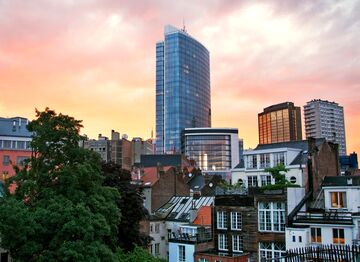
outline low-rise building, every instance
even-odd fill
[[[206,211],[200,212],[203,207],[209,207],[213,205],[213,197],[201,197],[197,198],[186,196],[174,196],[165,204],[157,210],[154,213],[150,221],[150,235],[153,239],[150,246],[150,252],[158,257],[172,261],[182,261],[177,259],[185,258],[184,262],[193,261],[194,255],[194,251],[201,249],[206,249],[212,247],[212,239],[210,226],[205,224],[195,224],[194,221],[209,221],[203,217],[210,212]]]
[[[293,214],[286,230],[286,243],[287,249],[303,247],[334,244],[335,245],[345,245],[360,244],[360,233],[359,229],[360,221],[360,214],[359,210],[360,204],[360,177],[356,176],[340,176],[336,177],[326,177],[322,184],[321,190],[314,200],[303,203],[303,209]]]
[[[28,121],[26,118],[18,117],[12,118],[0,118],[0,180],[5,180],[15,174],[13,165],[23,165],[23,161],[31,156],[31,150],[30,145],[32,138],[32,133],[28,131],[27,127]]]
[[[270,168],[280,164],[284,165],[288,170],[285,174],[286,179],[291,182],[307,189],[312,188],[315,192],[319,191],[319,186],[325,176],[335,176],[339,175],[339,168],[338,145],[328,142],[324,139],[308,139],[308,140],[259,145],[253,150],[248,150],[244,151],[245,166],[238,166],[232,170],[232,184],[241,183],[247,188],[264,186],[270,184],[274,184],[275,180],[270,173],[266,172],[266,168]],[[311,178],[309,178],[309,167],[311,170]]]

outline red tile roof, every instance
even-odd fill
[[[200,225],[207,225],[211,226],[211,220],[212,222],[211,215],[211,206],[202,206],[199,210],[196,218],[193,222],[193,224]]]

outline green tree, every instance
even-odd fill
[[[67,115],[58,114],[47,108],[42,112],[36,111],[37,119],[28,124],[28,129],[33,133],[31,158],[27,160],[24,167],[16,170],[16,174],[8,183],[16,183],[17,187],[14,194],[7,194],[0,202],[0,235],[2,247],[9,250],[15,261],[117,261],[117,226],[121,215],[115,203],[119,196],[117,190],[104,186],[100,159],[97,154],[79,147],[81,122]]]
[[[148,212],[143,205],[143,199],[141,189],[137,186],[131,183],[131,175],[129,171],[120,168],[120,166],[113,163],[103,163],[102,168],[104,176],[105,176],[104,185],[116,188],[120,194],[120,196],[117,201],[117,205],[122,213],[122,219],[119,221],[117,238],[119,247],[127,252],[133,250],[135,246],[147,247],[150,242],[150,237],[140,233],[140,221],[144,219]]]
[[[270,173],[275,180],[275,184],[273,185],[266,185],[261,187],[262,190],[270,190],[283,189],[289,187],[299,187],[299,185],[295,184],[292,183],[287,180],[285,175],[289,170],[283,164],[279,164],[275,166],[270,168],[266,168],[265,171],[266,172]]]
[[[288,182],[285,176],[286,172],[290,171],[282,164],[279,164],[275,166],[270,168],[266,168],[265,171],[266,172],[270,173],[275,180],[275,184],[285,184]]]
[[[135,247],[132,252],[127,253],[119,252],[118,255],[118,261],[125,262],[164,262],[167,261],[153,256],[147,252],[147,251],[140,247],[136,246]]]

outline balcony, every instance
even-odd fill
[[[212,241],[212,235],[210,231],[208,232],[206,232],[198,233],[194,235],[192,235],[188,233],[178,233],[172,232],[170,239],[169,237],[169,242],[182,243],[192,244],[208,242]]]
[[[349,212],[338,212],[338,210],[329,210],[331,211],[313,213],[305,212],[298,212],[294,219],[293,223],[302,223],[306,224],[308,223],[329,224],[335,224],[352,225],[353,223],[352,214]]]

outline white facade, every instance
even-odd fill
[[[270,183],[272,184],[276,183],[269,173],[264,171],[266,168],[273,167],[280,163],[285,165],[285,167],[290,170],[285,174],[287,180],[302,187],[305,185],[304,176],[304,172],[305,166],[299,164],[293,165],[291,164],[300,153],[301,155],[301,149],[291,148],[272,148],[274,149],[250,150],[244,150],[244,168],[236,168],[232,170],[232,184],[241,183],[245,185],[245,187],[252,186],[263,186]]]
[[[321,193],[318,198],[322,203],[322,207],[323,211],[319,212],[299,212],[295,218],[291,227],[286,228],[286,248],[289,249],[312,246],[333,244],[338,245],[351,245],[360,243],[360,212],[360,192],[359,177],[335,177],[329,179],[325,178]],[[353,185],[353,179],[356,179],[355,185]],[[338,186],[335,182],[339,182]]]
[[[304,106],[305,128],[306,133],[306,137],[322,138],[326,138],[326,140],[339,144],[339,155],[346,155],[346,140],[345,133],[344,114],[343,107],[334,102],[331,102],[317,99],[310,101]]]
[[[168,237],[167,232],[166,225],[165,221],[164,221],[158,220],[160,221],[150,221],[150,235],[153,239],[150,244],[150,253],[154,256],[164,259],[168,260],[168,245],[167,247],[168,241],[167,243]]]
[[[194,262],[194,259],[195,245],[193,244],[177,243],[171,242],[169,244],[169,251],[170,249],[169,256],[169,262]]]

